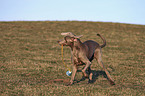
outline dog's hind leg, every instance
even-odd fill
[[[93,81],[93,75],[90,65],[88,68],[89,75],[89,79],[88,83],[92,83]]]
[[[102,55],[101,48],[97,48],[95,51],[94,56],[94,58],[96,58],[98,62],[105,72],[108,78],[108,80],[109,80],[111,85],[115,85],[114,81],[111,77],[109,73],[105,67],[102,61]]]

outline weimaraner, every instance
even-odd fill
[[[115,85],[114,81],[111,77],[109,73],[106,69],[102,61],[101,55],[102,55],[101,47],[102,48],[106,46],[106,41],[100,34],[96,34],[102,39],[104,43],[101,45],[100,46],[97,42],[90,40],[88,40],[82,43],[79,38],[83,36],[82,35],[78,36],[77,36],[70,32],[65,32],[67,33],[61,33],[61,35],[65,35],[64,40],[60,40],[57,42],[61,45],[65,46],[69,46],[71,49],[72,59],[73,65],[73,69],[71,79],[69,84],[67,85],[72,85],[74,81],[75,75],[77,71],[77,67],[81,65],[85,65],[85,66],[82,71],[83,75],[83,79],[85,77],[89,77],[89,82],[90,83],[91,83],[93,74],[90,67],[91,65],[91,61],[95,58],[104,70],[107,76],[109,81],[110,81],[110,84]],[[88,75],[86,72],[87,69],[89,73],[89,76]]]

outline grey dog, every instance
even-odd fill
[[[73,65],[73,69],[71,79],[68,85],[72,85],[73,84],[76,72],[77,72],[78,66],[82,65],[86,65],[85,66],[82,71],[83,75],[83,78],[89,77],[89,83],[91,83],[93,74],[90,67],[91,65],[91,61],[95,58],[101,66],[105,72],[107,76],[109,81],[110,81],[110,84],[115,85],[114,81],[111,77],[109,73],[105,67],[102,61],[101,54],[102,56],[101,48],[105,47],[106,45],[106,40],[99,34],[96,35],[98,36],[103,40],[103,44],[101,45],[100,46],[97,42],[90,40],[88,40],[82,43],[79,38],[83,36],[82,35],[78,36],[77,36],[70,32],[65,32],[67,33],[61,33],[61,35],[65,35],[64,40],[60,40],[57,42],[61,45],[65,46],[69,46],[71,49],[72,59]],[[87,69],[89,73],[89,76],[86,72]]]

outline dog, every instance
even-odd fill
[[[97,42],[90,40],[88,40],[82,43],[80,39],[83,35],[81,35],[77,36],[70,32],[65,32],[67,33],[61,33],[61,35],[65,36],[64,39],[65,40],[60,40],[57,42],[61,45],[65,46],[69,46],[71,49],[72,58],[73,66],[72,74],[71,79],[68,85],[72,85],[74,82],[75,75],[77,71],[78,66],[82,65],[86,65],[85,66],[82,71],[83,75],[82,79],[83,78],[87,78],[89,77],[89,83],[93,82],[92,81],[92,78],[93,74],[91,70],[91,61],[95,58],[101,66],[105,72],[111,85],[115,85],[114,81],[111,77],[109,73],[105,67],[102,61],[102,56],[101,58],[102,53],[101,49],[106,46],[106,40],[99,34],[96,35],[98,36],[103,40],[103,44],[101,45],[100,46]],[[86,72],[87,69],[89,73],[89,75]]]

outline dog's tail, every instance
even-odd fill
[[[104,38],[99,34],[96,35],[100,37],[101,37],[102,41],[103,39],[103,44],[99,46],[101,46],[101,48],[102,48],[106,46],[106,42],[105,38]]]

